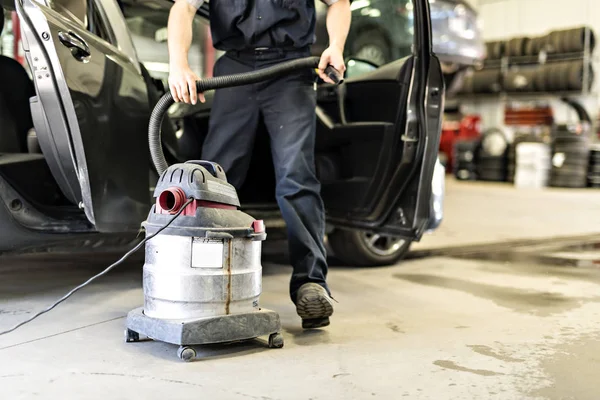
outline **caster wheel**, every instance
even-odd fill
[[[140,337],[139,333],[136,332],[129,329],[125,329],[124,335],[125,337],[125,341],[128,343],[132,342],[136,342],[140,341]]]
[[[185,346],[180,346],[177,352],[178,357],[182,360],[186,362],[190,362],[192,360],[197,356],[196,352],[193,348]]]
[[[269,348],[282,348],[284,345],[284,340],[282,334],[278,333],[274,333],[269,336]]]

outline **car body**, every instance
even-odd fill
[[[31,76],[32,95],[29,101],[32,127],[23,146],[22,136],[16,139],[22,145],[11,151],[0,148],[0,251],[22,251],[75,243],[90,247],[109,238],[135,237],[153,202],[150,194],[157,177],[150,163],[146,129],[151,109],[164,91],[164,67],[159,60],[141,59],[143,37],[155,38],[146,44],[158,51],[157,43],[164,43],[164,27],[151,27],[150,34],[144,34],[144,25],[136,31],[131,25],[137,21],[164,21],[156,12],[169,4],[160,0],[95,0],[39,2],[19,0],[14,4],[20,20],[23,45],[29,73],[25,69],[15,75]],[[317,165],[327,214],[329,242],[342,259],[356,253],[356,264],[369,265],[391,263],[406,253],[412,241],[419,240],[425,232],[436,228],[442,217],[443,179],[437,159],[444,91],[440,62],[432,53],[427,1],[415,0],[415,39],[419,53],[379,67],[356,60],[349,61],[349,76],[342,86],[318,85]],[[164,149],[170,163],[198,158],[208,124],[212,93],[206,92],[207,102],[196,106],[177,104],[172,107],[162,129]],[[239,194],[244,210],[258,218],[266,218],[269,231],[282,226],[274,197],[274,174],[264,130],[259,132],[248,177]],[[348,254],[339,254],[342,243],[355,243],[365,248],[350,248]],[[132,12],[136,8],[148,13],[142,17]],[[367,68],[355,75],[353,66]],[[145,57],[155,57],[150,50]]]

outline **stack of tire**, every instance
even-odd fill
[[[585,51],[586,37],[586,29],[589,29],[589,50],[591,54],[595,47],[595,36],[594,31],[590,28],[582,26],[576,28],[561,30],[556,30],[544,35],[536,37],[516,37],[503,41],[491,41],[486,43],[487,55],[487,60],[498,60],[505,56],[510,57],[537,56],[542,52],[549,54],[562,54],[581,53]]]
[[[592,29],[585,27],[578,27],[570,29],[553,31],[546,35],[540,38],[537,38],[537,48],[535,45],[533,49],[539,49],[538,52],[543,50],[550,54],[559,53],[557,54],[578,53],[585,51],[586,35],[586,29],[589,29],[589,49],[591,54],[595,47],[595,35]]]
[[[587,186],[587,181],[590,149],[589,132],[585,125],[579,124],[573,125],[559,125],[554,128],[552,135],[552,167],[550,179],[550,186],[556,187],[573,188],[582,188]]]
[[[503,90],[510,93],[519,92],[546,92],[590,90],[594,79],[594,71],[590,63],[584,62],[583,54],[586,49],[586,32],[589,32],[589,55],[593,52],[595,45],[595,35],[593,31],[585,26],[571,29],[553,31],[543,36],[530,38],[526,37],[517,37],[504,41],[494,41],[486,43],[488,57],[487,61],[490,68],[475,72],[471,78],[466,83],[463,93],[495,93]],[[500,70],[498,61],[506,56],[511,67],[504,75]],[[548,61],[541,61],[539,56],[542,52],[549,55]],[[587,85],[585,78],[587,74]]]
[[[453,170],[455,177],[459,180],[477,180],[475,160],[475,153],[479,144],[479,140],[475,139],[464,139],[462,140],[458,140],[454,143],[453,154],[454,165],[453,166]]]
[[[588,65],[588,85],[584,88],[585,64],[583,60],[575,60],[573,61],[550,62],[540,67],[535,80],[535,87],[537,91],[580,91],[584,89],[589,90],[593,82],[594,76],[594,71],[591,65]]]
[[[509,146],[507,156],[507,181],[513,183],[514,183],[516,168],[516,150],[517,146],[521,143],[545,143],[544,139],[539,135],[532,133],[526,133],[522,134],[517,134],[512,142]]]
[[[507,160],[509,145],[507,138],[503,131],[496,128],[483,132],[481,139],[478,144],[475,153],[476,176],[479,180],[500,182],[506,181],[507,175]]]
[[[498,66],[493,68],[483,68],[485,69],[471,71],[464,76],[460,93],[466,94],[479,93],[499,93],[502,89],[502,75],[501,70]]]
[[[508,40],[494,41],[486,42],[487,60],[500,60],[501,58],[506,56],[511,57],[517,57],[526,55],[526,51],[530,38],[526,37],[516,37]]]
[[[584,89],[590,90],[594,77],[594,72],[592,66],[588,64],[588,86],[584,87],[585,78],[584,64],[584,60],[575,60],[573,61],[550,62],[543,65],[514,67],[509,70],[503,80],[504,90],[508,92],[533,92],[580,91]]]
[[[486,59],[489,60],[499,60],[505,55],[505,51],[506,41],[491,41],[486,43],[487,56]]]
[[[589,166],[588,175],[588,185],[593,188],[600,188],[600,144],[595,144],[590,150]]]
[[[504,90],[507,92],[529,92],[540,91],[539,84],[539,76],[544,66],[527,66],[525,67],[514,67],[509,70],[503,80],[504,86]]]

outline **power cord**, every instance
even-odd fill
[[[50,311],[73,295],[75,293],[89,284],[98,278],[103,276],[122,263],[129,257],[142,247],[145,243],[153,238],[173,223],[175,219],[178,218],[185,209],[193,200],[191,197],[170,220],[156,232],[148,236],[114,263],[101,272],[87,280],[87,281],[74,288],[53,304],[45,309],[39,312],[28,319],[19,323],[10,329],[0,332],[0,336],[1,336],[14,331],[20,327],[32,321],[42,315]]]

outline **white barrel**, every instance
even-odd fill
[[[522,142],[517,145],[516,150],[515,186],[519,188],[539,188],[546,187],[548,184],[551,166],[551,149],[547,144],[541,143],[534,143]]]

